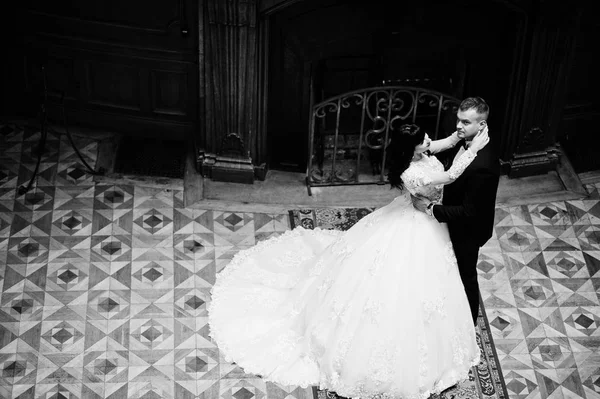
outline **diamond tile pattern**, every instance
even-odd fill
[[[237,251],[289,229],[288,214],[258,214],[185,209],[183,205],[183,192],[126,185],[96,184],[88,174],[65,137],[49,134],[46,151],[33,189],[24,195],[17,195],[16,187],[27,182],[34,169],[39,131],[12,125],[0,125],[0,398],[282,398],[312,398],[312,390],[276,386],[244,373],[236,366],[225,362],[208,336],[206,307],[217,271],[222,269]],[[76,137],[76,144],[88,163],[94,166],[98,145],[94,140]]]
[[[20,196],[15,189],[28,181],[34,168],[39,130],[10,125],[0,125],[0,398],[225,398],[229,399],[312,398],[312,391],[266,383],[256,376],[246,374],[234,364],[226,363],[208,336],[206,307],[216,275],[238,251],[289,229],[288,215],[210,211],[184,208],[182,190],[165,190],[138,186],[97,184],[91,179],[65,137],[51,134],[33,190]],[[516,399],[561,398],[600,398],[600,184],[588,186],[590,199],[513,207],[497,207],[495,235],[482,250],[478,267],[482,295],[509,396]],[[94,166],[98,143],[83,137],[75,140],[86,161]]]
[[[600,305],[600,255],[597,232],[600,228],[598,188],[600,184],[586,186],[591,199],[512,207],[498,207],[496,211],[495,238],[483,248],[478,267],[484,301],[509,395],[516,398],[556,398],[560,397],[579,398],[600,398],[598,384],[600,373],[600,334],[599,325]],[[503,259],[503,265],[493,262]]]

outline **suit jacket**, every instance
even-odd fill
[[[449,232],[453,241],[463,239],[476,242],[481,246],[485,244],[492,235],[494,226],[496,194],[501,173],[499,159],[497,152],[491,141],[482,150],[478,151],[476,158],[455,181],[444,188],[443,205],[433,207],[433,214],[437,220],[448,224]],[[460,146],[456,147],[445,152],[449,162],[445,162],[446,168],[450,166]]]

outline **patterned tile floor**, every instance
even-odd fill
[[[206,304],[215,275],[237,251],[289,229],[288,215],[209,211],[184,208],[182,190],[152,189],[140,186],[95,184],[83,168],[65,137],[50,135],[35,188],[24,196],[17,195],[15,188],[27,182],[35,165],[39,132],[0,125],[0,398],[215,398],[232,399],[311,398],[311,391],[269,384],[225,362],[207,335]],[[563,398],[600,398],[600,184],[588,186],[592,196],[586,200],[497,209],[496,234],[484,249],[479,264],[482,295],[511,399]],[[91,165],[95,163],[97,144],[91,140],[77,139],[77,145]]]

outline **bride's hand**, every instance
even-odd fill
[[[412,194],[410,195],[412,203],[415,209],[417,209],[417,210],[425,213],[426,211],[427,205],[429,204],[429,200],[426,198],[419,195],[416,196]]]
[[[471,144],[469,148],[476,153],[480,150],[486,146],[489,141],[488,129],[487,124],[473,139]]]

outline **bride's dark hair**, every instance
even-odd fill
[[[414,154],[415,147],[423,142],[426,133],[416,125],[412,124],[404,124],[399,127],[394,127],[392,123],[392,131],[390,144],[388,146],[387,151],[390,161],[390,165],[388,171],[388,180],[391,186],[402,190],[404,187],[401,177],[402,174],[409,166]]]

